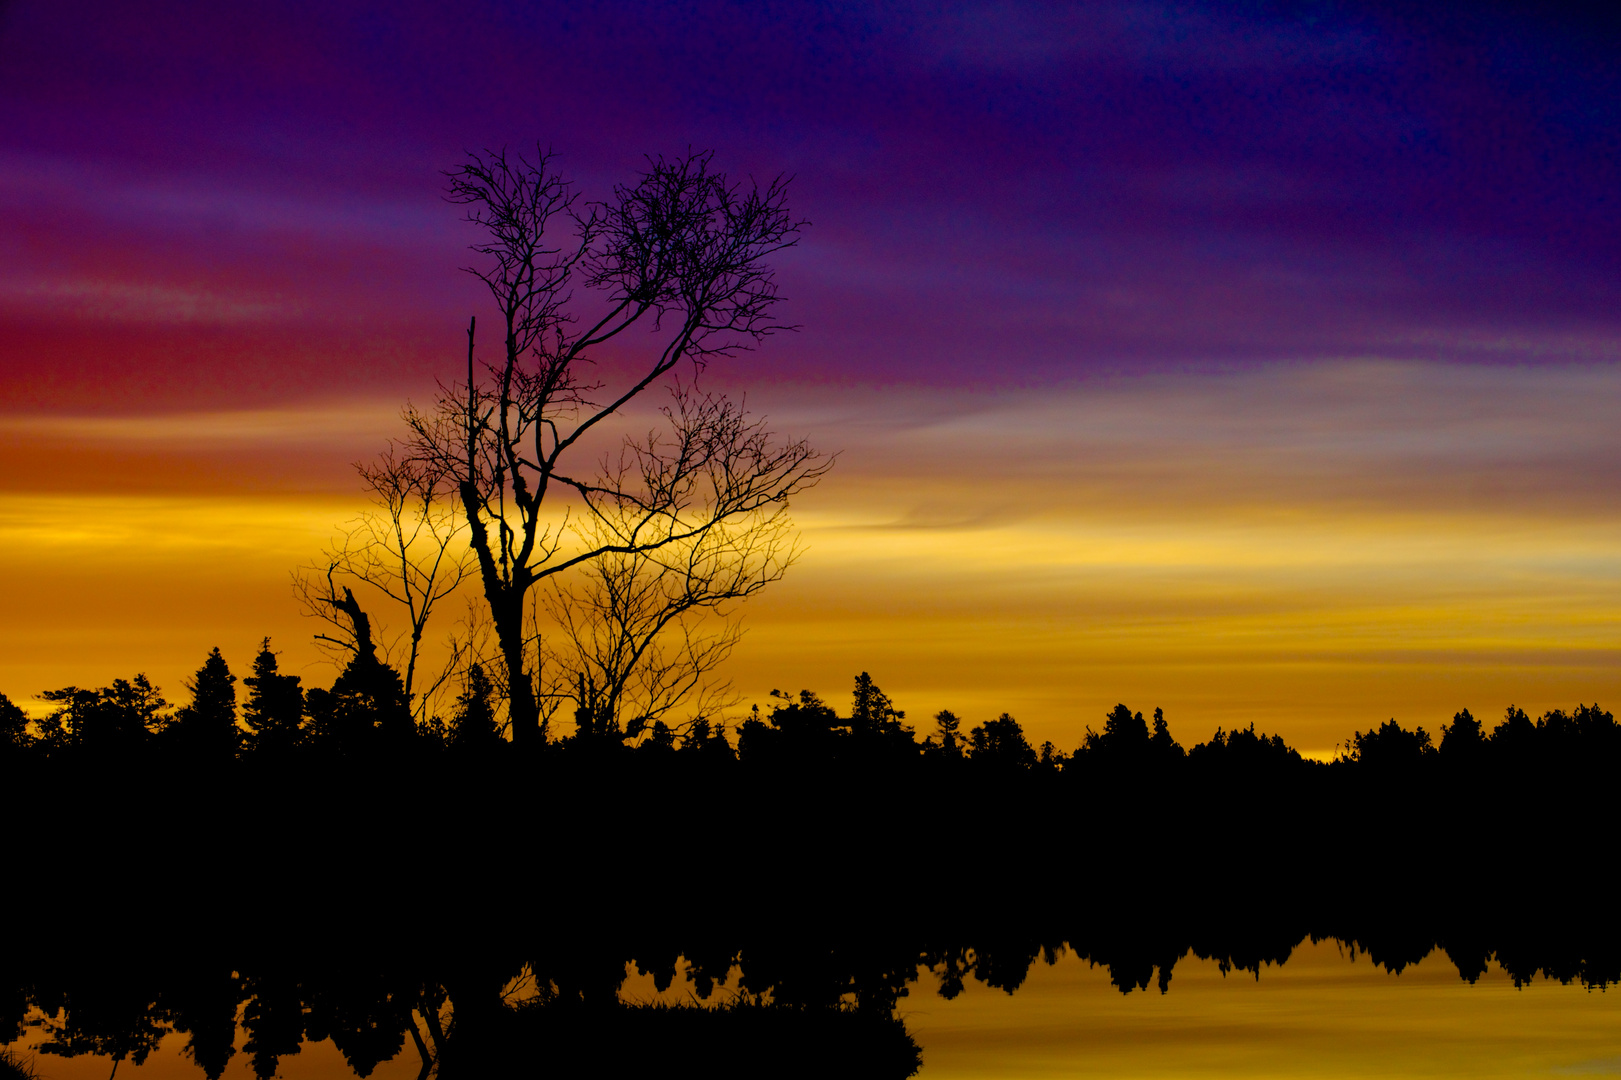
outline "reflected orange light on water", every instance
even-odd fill
[[[1314,944],[1307,939],[1279,966],[1222,974],[1216,963],[1188,955],[1175,963],[1168,993],[1136,990],[1122,996],[1105,970],[1065,954],[1052,967],[1038,960],[1013,995],[970,980],[958,998],[940,999],[935,978],[926,971],[897,1011],[923,1050],[922,1077],[931,1080],[1068,1077],[1149,1078],[1176,1077],[1507,1077],[1608,1074],[1621,1070],[1621,996],[1540,978],[1519,989],[1495,966],[1474,984],[1465,983],[1442,951],[1395,975],[1329,940]],[[117,1073],[147,1080],[195,1080],[202,1073],[183,1052],[186,1036],[170,1033],[144,1065],[121,1064]],[[345,1080],[353,1076],[331,1042],[306,1043],[297,1056],[283,1059],[280,1074],[305,1080]],[[109,1063],[98,1057],[59,1058],[40,1055],[37,1063],[52,1080],[105,1080]],[[620,996],[629,1001],[691,1002],[690,985],[681,977],[662,995],[631,966]],[[372,1074],[382,1080],[416,1076],[421,1063],[410,1044]],[[222,1080],[247,1080],[253,1073],[239,1032],[237,1053],[227,1066]],[[722,1000],[737,987],[736,969],[714,999]],[[39,1042],[33,1035],[14,1047],[27,1056]]]
[[[1188,956],[1175,964],[1168,994],[1136,990],[1123,996],[1110,982],[1106,971],[1067,956],[1051,967],[1038,962],[1014,995],[973,983],[953,1002],[938,998],[926,981],[901,1003],[900,1013],[924,1050],[923,1076],[938,1080],[998,1077],[1213,1077],[1486,1077],[1611,1073],[1621,1070],[1621,997],[1540,979],[1519,990],[1495,967],[1474,986],[1464,982],[1444,954],[1437,952],[1396,976],[1362,958],[1351,961],[1335,941],[1307,941],[1281,966],[1222,975],[1216,964]]]
[[[143,1064],[137,1065],[128,1060],[118,1063],[116,1077],[133,1077],[139,1080],[202,1080],[204,1072],[185,1052],[187,1035],[167,1033]],[[31,1033],[10,1048],[27,1062],[31,1062],[44,1080],[109,1080],[110,1059],[92,1055],[65,1057],[37,1053],[40,1037]],[[355,1080],[355,1074],[331,1040],[303,1043],[295,1055],[283,1058],[277,1075],[292,1080]],[[409,1044],[404,1052],[378,1065],[369,1075],[376,1080],[415,1080],[420,1076],[421,1062]],[[250,1054],[244,1052],[247,1034],[239,1030],[235,1052],[221,1075],[221,1080],[257,1080]]]

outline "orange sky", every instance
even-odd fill
[[[1251,720],[1316,753],[1389,716],[1436,731],[1460,707],[1495,718],[1510,701],[1531,710],[1616,698],[1621,506],[1609,471],[1621,441],[1609,419],[1621,403],[1621,374],[1609,366],[1530,369],[1346,362],[1099,380],[995,397],[907,389],[770,386],[749,399],[777,427],[843,453],[831,477],[793,506],[806,551],[787,578],[743,609],[749,631],[729,670],[748,705],[772,688],[816,690],[842,706],[854,673],[865,669],[920,724],[942,707],[977,722],[1008,710],[1039,740],[1070,749],[1116,700],[1147,711],[1159,704],[1184,744]],[[289,591],[288,576],[362,506],[347,463],[367,457],[398,432],[398,401],[373,400],[254,412],[113,419],[42,416],[0,419],[6,617],[0,621],[0,690],[25,705],[40,689],[96,684],[143,669],[174,697],[212,645],[242,674],[265,633],[311,684],[330,680]]]

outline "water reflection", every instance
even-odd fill
[[[1133,917],[1078,916],[1072,928],[999,918],[994,931],[959,935],[892,928],[883,933],[822,934],[806,924],[720,930],[591,927],[545,934],[338,943],[260,937],[251,946],[176,934],[159,949],[14,948],[0,964],[0,1038],[40,1074],[59,1080],[116,1075],[258,1078],[297,1076],[468,1077],[546,1069],[559,1075],[641,1075],[692,1062],[710,1076],[925,1076],[1274,1074],[1472,1071],[1487,1076],[1553,1069],[1604,1070],[1621,1058],[1621,999],[1603,993],[1621,974],[1615,936],[1602,921],[1548,918],[1430,923],[1393,917],[1358,927],[1300,926],[1280,917],[1210,920]]]
[[[973,984],[952,1003],[919,992],[901,1006],[909,1029],[925,1049],[923,1077],[936,1080],[1000,1077],[1506,1077],[1615,1072],[1621,1063],[1621,997],[1539,978],[1521,989],[1495,964],[1473,984],[1462,981],[1455,966],[1439,951],[1396,974],[1330,939],[1316,943],[1306,939],[1282,966],[1263,966],[1258,978],[1191,955],[1179,960],[1168,994],[1118,991],[1106,972],[1073,955],[1035,967],[1014,996]]]

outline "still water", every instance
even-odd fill
[[[1154,984],[1122,994],[1105,969],[1065,951],[1035,964],[1013,994],[969,979],[950,1001],[939,994],[940,976],[924,968],[895,1010],[924,1052],[921,1076],[934,1080],[992,1077],[1430,1077],[1495,1077],[1621,1075],[1621,995],[1539,976],[1520,988],[1495,962],[1471,985],[1440,949],[1397,974],[1335,940],[1306,940],[1281,964],[1262,964],[1257,975],[1186,955],[1175,963],[1165,994]],[[183,1052],[186,1036],[170,1032],[142,1066],[125,1060],[115,1074],[123,1080],[200,1080],[202,1072]],[[331,1042],[308,1043],[279,1064],[283,1077],[339,1080],[354,1076]],[[107,1080],[113,1064],[106,1057],[36,1055],[33,1064],[49,1080]],[[679,976],[662,994],[630,965],[620,996],[630,1001],[692,1002],[691,984]],[[402,1053],[378,1066],[372,1075],[385,1080],[417,1078],[422,1063],[408,1040]],[[241,1033],[224,1077],[253,1080]],[[29,1056],[43,1039],[34,1026],[11,1048]],[[723,998],[737,985],[736,968],[716,997]]]
[[[952,1003],[916,991],[901,1005],[909,1029],[925,1049],[923,1075],[931,1078],[1004,1077],[1391,1077],[1514,1077],[1583,1074],[1621,1074],[1621,995],[1538,978],[1520,990],[1496,965],[1471,986],[1439,950],[1398,976],[1332,942],[1305,941],[1281,966],[1262,966],[1258,977],[1189,956],[1176,963],[1167,994],[1154,987],[1120,994],[1101,969],[1067,956],[1054,965],[1037,964],[1014,996],[973,983]]]

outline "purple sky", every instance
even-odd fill
[[[770,344],[751,379],[948,386],[1038,386],[1106,371],[1345,357],[1544,363],[1621,356],[1621,104],[1615,33],[1578,15],[1503,8],[1446,16],[1346,4],[860,5],[685,4],[401,5],[391,14],[340,5],[98,4],[55,1],[0,5],[0,385],[12,411],[141,411],[417,389],[450,369],[475,293],[455,272],[467,237],[439,188],[464,148],[543,141],[590,195],[628,177],[644,154],[710,146],[731,172],[794,173],[794,206],[813,223],[804,246],[781,261],[790,315],[805,331]]]

